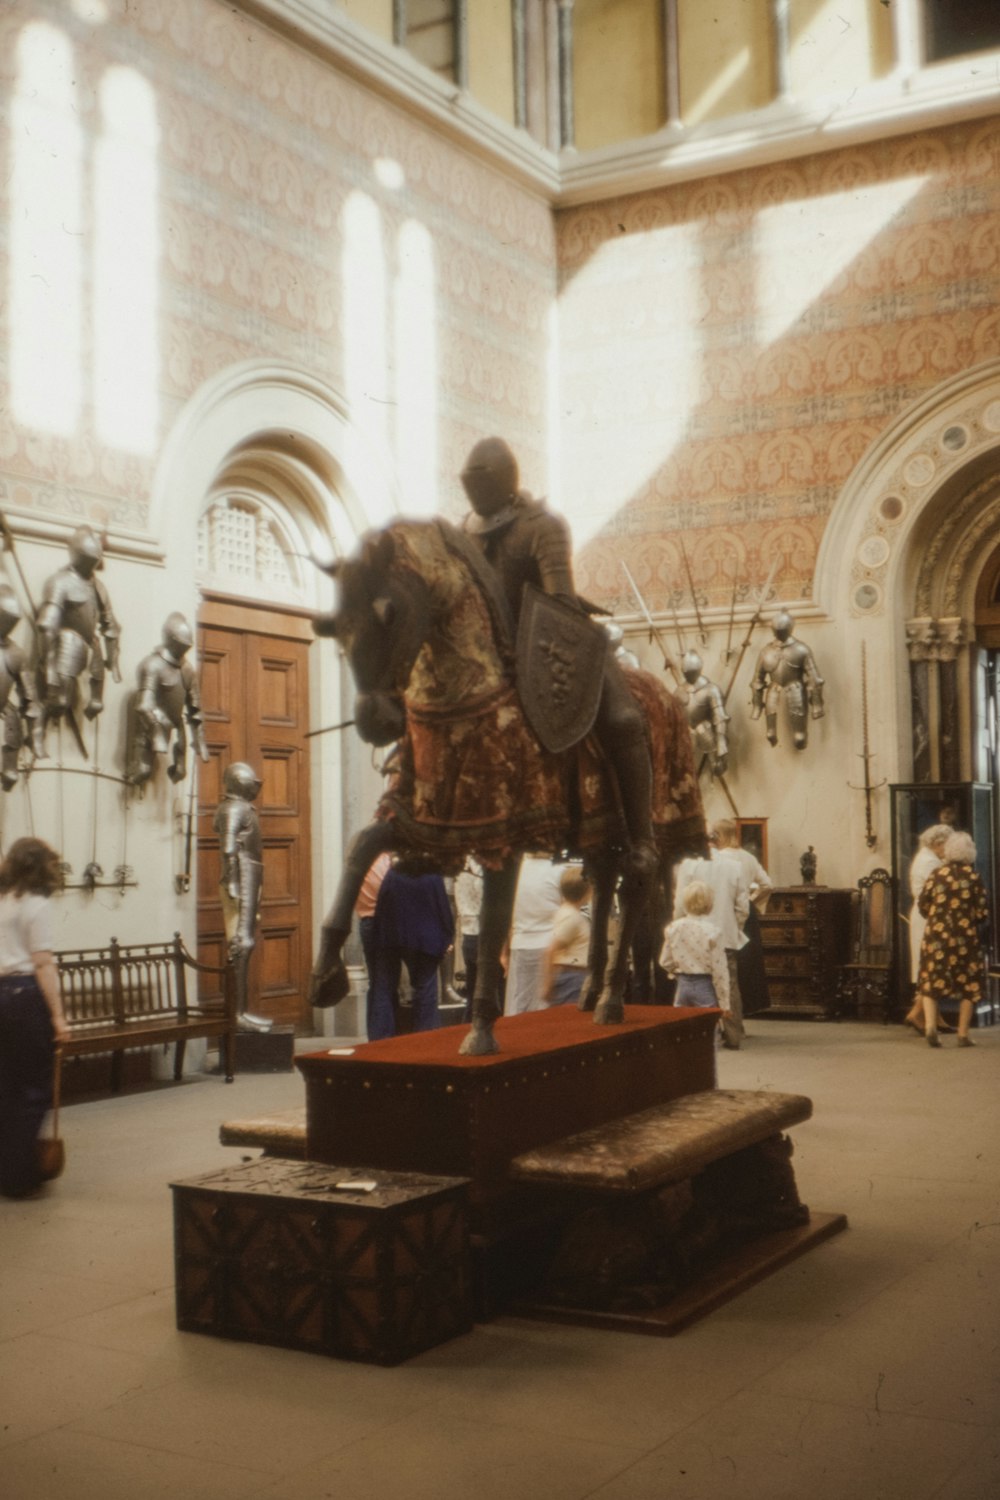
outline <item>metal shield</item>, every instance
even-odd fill
[[[518,693],[528,722],[547,751],[560,754],[582,740],[593,728],[603,687],[608,641],[606,633],[582,612],[531,585],[524,586],[518,625],[516,652]]]

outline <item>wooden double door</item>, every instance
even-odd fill
[[[223,772],[234,761],[248,762],[264,782],[255,804],[260,820],[263,849],[263,890],[255,949],[250,964],[248,1010],[308,1033],[311,1015],[307,1000],[312,951],[309,756],[305,735],[309,727],[308,652],[313,633],[307,617],[211,600],[204,602],[199,615],[199,668],[209,763],[199,765],[197,837],[198,955],[207,964],[224,964],[227,950],[219,893],[221,855],[213,820],[223,794]]]

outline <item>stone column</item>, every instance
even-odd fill
[[[661,0],[661,10],[663,41],[663,68],[664,80],[665,122],[668,126],[676,127],[682,124],[679,54],[678,0]]]
[[[790,50],[790,0],[771,0],[773,65],[776,99],[781,100],[787,99],[791,93],[789,60]]]
[[[407,35],[407,9],[406,0],[392,0],[392,32],[394,45],[405,46]]]
[[[455,0],[454,15],[454,29],[453,34],[455,81],[460,90],[468,90],[469,70],[468,22],[468,11],[467,0]]]
[[[935,758],[933,754],[931,715],[931,663],[935,656],[937,644],[937,623],[929,618],[916,618],[907,622],[905,629],[910,662],[910,690],[913,755],[913,781],[919,783],[929,782],[935,778]]]
[[[965,643],[965,625],[961,617],[947,617],[937,621],[938,707],[939,779],[945,782],[956,782],[961,780],[962,739],[959,716],[958,657]]]
[[[573,54],[573,0],[557,0],[558,10],[559,105],[559,144],[561,149],[573,149],[575,145]]]
[[[912,77],[924,64],[924,46],[918,0],[894,0],[891,9],[893,29],[896,71],[905,78]]]
[[[527,78],[527,28],[525,8],[525,0],[512,0],[512,33],[515,125],[522,130],[528,128]]]

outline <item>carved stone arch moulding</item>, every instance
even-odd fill
[[[818,606],[833,617],[875,618],[901,606],[907,615],[918,616],[931,612],[915,598],[902,601],[898,592],[907,576],[930,576],[926,565],[910,561],[917,536],[927,536],[927,513],[945,488],[954,494],[964,468],[981,479],[990,454],[995,451],[1000,473],[1000,358],[979,365],[934,389],[894,420],[879,436],[854,469],[842,491],[824,531],[817,561],[815,596]],[[962,527],[934,532],[937,561],[948,554]],[[985,501],[970,488],[959,504],[965,516]]]

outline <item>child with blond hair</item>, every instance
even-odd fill
[[[721,929],[709,919],[714,903],[713,891],[704,883],[696,880],[689,883],[683,890],[681,901],[685,915],[670,923],[665,929],[660,964],[667,973],[678,978],[674,1005],[706,1008],[718,1006],[722,1011],[724,1020],[731,1018],[728,964]]]

